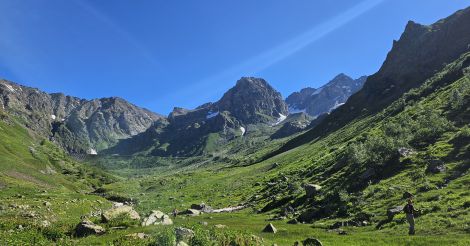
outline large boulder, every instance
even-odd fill
[[[317,194],[318,194],[321,189],[321,187],[320,185],[312,184],[305,184],[304,187],[305,193],[306,191],[306,195],[308,198],[312,198]]]
[[[274,226],[273,224],[269,223],[263,230],[263,232],[268,233],[276,233],[277,231],[277,230]]]
[[[156,210],[153,210],[150,215],[146,218],[144,220],[142,223],[142,226],[159,225],[172,225],[173,223],[169,216],[160,211]]]
[[[104,228],[95,224],[89,220],[83,220],[76,226],[75,231],[75,235],[79,237],[82,237],[90,235],[101,235],[105,233],[106,231]]]
[[[125,205],[123,206],[115,207],[103,212],[101,217],[102,221],[106,223],[123,215],[127,215],[130,219],[135,220],[140,220],[140,215],[130,206]]]
[[[189,244],[191,240],[194,236],[195,234],[193,230],[187,228],[181,227],[177,227],[176,229],[175,227],[175,232],[177,243],[184,242],[182,243]],[[178,244],[181,245],[185,245],[183,244]]]

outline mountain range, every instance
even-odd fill
[[[206,103],[194,109],[176,108],[166,117],[134,105],[121,98],[116,97],[87,100],[58,93],[48,94],[37,89],[23,86],[3,79],[0,84],[0,91],[2,108],[24,120],[26,127],[39,132],[71,153],[86,153],[94,155],[102,151],[115,154],[133,154],[144,151],[156,156],[181,155],[188,156],[202,154],[209,141],[222,143],[246,134],[258,124],[270,125],[274,129],[264,134],[273,134],[289,115],[289,108],[302,107],[308,116],[303,116],[301,121],[289,120],[290,130],[280,130],[284,133],[274,135],[286,137],[306,129],[312,119],[329,112],[342,104],[347,98],[361,87],[365,77],[355,80],[341,73],[311,96],[299,98],[295,92],[284,101],[280,93],[273,88],[268,82],[260,78],[246,77],[242,78],[215,103]],[[309,88],[301,90],[305,92]]]
[[[168,116],[159,115],[115,97],[87,100],[56,93],[50,94],[5,80],[0,81],[0,237],[13,245],[25,245],[32,241],[41,245],[57,244],[100,245],[111,243],[123,245],[301,245],[355,245],[469,245],[470,226],[470,61],[470,7],[428,26],[409,22],[399,40],[395,41],[382,66],[375,74],[354,79],[342,73],[318,89],[307,87],[284,98],[263,78],[243,77],[217,101],[206,103],[194,109],[175,108]],[[402,207],[409,201],[415,201],[417,210],[413,215],[417,225],[416,236],[407,237],[408,226]],[[89,155],[78,160],[71,157],[85,153]]]

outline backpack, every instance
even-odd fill
[[[404,206],[403,211],[407,214],[412,214],[413,212],[413,206],[409,204],[408,204]]]

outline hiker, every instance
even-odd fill
[[[176,218],[178,214],[178,210],[175,208],[172,213],[174,218]]]
[[[406,215],[406,218],[409,224],[409,235],[414,235],[415,233],[415,223],[414,216],[417,211],[414,207],[412,198],[409,198],[406,205],[405,205],[403,209]]]

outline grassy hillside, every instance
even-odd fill
[[[26,245],[35,241],[38,245],[48,245],[55,240],[68,237],[72,227],[79,221],[81,216],[104,207],[110,207],[109,202],[97,196],[92,196],[85,194],[101,184],[112,182],[115,178],[99,170],[84,165],[73,160],[59,148],[18,124],[15,119],[0,111],[0,243],[10,245]],[[44,227],[45,223],[50,225]]]

